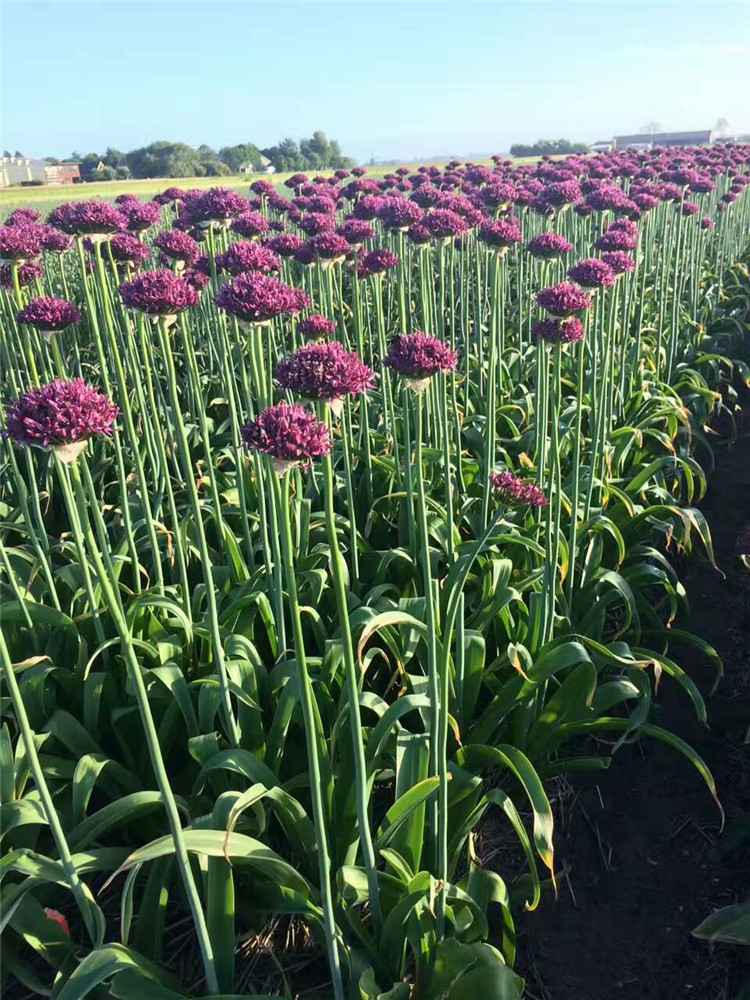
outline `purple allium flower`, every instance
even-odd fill
[[[210,283],[210,275],[200,271],[196,266],[185,270],[182,275],[183,280],[193,287],[198,292],[204,290]]]
[[[33,225],[39,222],[41,218],[41,214],[30,208],[20,208],[13,211],[4,222],[4,226],[22,226]]]
[[[493,209],[498,209],[505,208],[511,204],[515,197],[515,188],[513,184],[502,180],[493,178],[488,184],[481,189],[479,196],[483,204]]]
[[[303,308],[297,290],[277,279],[257,272],[250,272],[239,275],[229,284],[224,283],[214,299],[218,307],[232,314],[245,323],[262,325],[270,322],[274,317]]]
[[[331,443],[328,428],[314,413],[301,406],[280,403],[262,411],[256,419],[242,428],[242,437],[248,447],[270,456],[278,474],[282,475],[297,465],[308,464],[311,459],[330,453]]]
[[[44,269],[41,263],[34,261],[29,261],[20,265],[16,265],[9,263],[5,263],[0,266],[0,287],[10,291],[14,289],[13,272],[14,266],[17,270],[17,277],[20,288],[28,287],[34,281],[42,278],[44,274]]]
[[[537,340],[542,340],[548,343],[575,343],[584,339],[584,330],[581,322],[577,317],[570,316],[562,318],[550,317],[540,321],[535,325],[532,331],[532,339]]]
[[[361,279],[373,275],[382,274],[389,270],[398,266],[399,261],[397,255],[390,251],[384,248],[378,248],[367,253],[359,260],[357,270],[357,276]]]
[[[234,276],[244,272],[255,271],[266,273],[277,272],[281,266],[281,262],[277,254],[270,247],[251,242],[241,241],[230,244],[225,253],[217,255],[216,260],[218,268],[224,270]]]
[[[708,193],[715,190],[715,185],[708,175],[697,174],[690,182],[690,191],[696,193]]]
[[[366,242],[375,238],[375,232],[372,226],[366,221],[354,218],[349,218],[335,232],[342,237],[352,246],[360,246]]]
[[[573,250],[573,245],[561,235],[555,232],[548,231],[540,234],[534,237],[527,243],[526,248],[531,255],[535,257],[551,260],[568,253]]]
[[[34,327],[46,333],[53,333],[58,332],[81,320],[81,314],[75,305],[63,299],[52,297],[35,297],[17,314],[17,322]]]
[[[194,264],[200,254],[199,246],[191,236],[178,230],[171,230],[159,234],[154,241],[154,245],[162,251],[165,256],[188,267]]]
[[[688,217],[696,214],[700,211],[700,207],[695,203],[687,200],[683,200],[681,207],[682,216]]]
[[[274,376],[282,389],[289,390],[309,399],[332,401],[341,400],[345,395],[363,393],[372,383],[374,376],[372,371],[354,352],[349,352],[337,341],[308,344],[281,361],[274,367]]]
[[[434,237],[445,239],[461,235],[467,232],[469,227],[465,219],[452,210],[437,208],[432,211],[423,219],[423,223]]]
[[[546,202],[550,205],[557,207],[575,203],[581,199],[582,193],[579,183],[575,180],[564,180],[548,185],[542,194]]]
[[[344,260],[350,251],[350,245],[346,239],[332,231],[328,231],[319,234],[310,240],[309,244],[313,249],[317,257],[323,261],[331,263]]]
[[[42,230],[41,245],[43,250],[54,253],[62,253],[67,251],[72,248],[74,242],[72,237],[55,229],[51,226],[46,225],[39,228]]]
[[[336,323],[328,318],[321,314],[312,314],[299,321],[297,325],[297,330],[304,336],[314,339],[322,339],[328,336],[332,336],[336,331]]]
[[[616,211],[621,210],[628,199],[623,190],[616,185],[603,185],[596,190],[590,193],[586,198],[586,202],[594,211]]]
[[[527,482],[509,472],[491,473],[490,482],[496,495],[501,502],[509,506],[526,507],[524,506],[543,507],[548,505],[548,500],[543,490],[535,484]]]
[[[311,213],[300,218],[298,222],[299,228],[308,235],[316,235],[328,231],[332,231],[335,227],[335,218],[326,214],[319,214]]]
[[[153,200],[156,204],[161,205],[169,204],[184,199],[186,192],[180,188],[172,186],[154,196]]]
[[[236,217],[232,222],[231,227],[233,231],[246,238],[251,239],[261,235],[269,230],[269,224],[263,215],[258,212],[251,211],[247,211]]]
[[[118,263],[128,264],[137,268],[150,258],[150,249],[134,235],[127,233],[119,233],[110,240],[110,247],[113,259]]]
[[[701,220],[701,229],[711,229],[715,228],[716,224],[710,217],[704,216]]]
[[[634,271],[636,264],[632,256],[624,251],[610,251],[602,253],[601,259],[610,266],[617,275]]]
[[[616,274],[612,267],[603,260],[598,258],[588,258],[580,261],[568,270],[568,276],[580,286],[587,289],[592,289],[613,286],[616,281]]]
[[[481,226],[479,233],[480,241],[493,249],[506,250],[512,245],[520,242],[522,237],[519,222],[515,219],[488,222]]]
[[[354,218],[364,221],[371,221],[376,218],[383,200],[382,198],[370,194],[359,199],[352,210],[352,214]]]
[[[136,199],[121,205],[120,209],[126,218],[128,231],[135,233],[143,232],[160,221],[161,215],[161,207],[153,202],[141,203]]]
[[[637,245],[638,241],[637,235],[633,236],[632,234],[621,229],[615,229],[611,227],[595,241],[595,248],[602,250],[615,250],[626,251],[634,249]]]
[[[367,172],[366,168],[361,166],[357,166],[351,170],[351,174],[356,177],[360,177],[364,176]]]
[[[407,238],[413,243],[420,245],[425,245],[430,243],[432,239],[432,233],[422,222],[411,225],[407,231]]]
[[[247,210],[247,201],[242,196],[231,190],[223,187],[213,187],[196,195],[184,201],[181,206],[182,215],[191,223],[206,226],[214,222],[226,223],[231,219]]]
[[[559,283],[538,292],[536,298],[538,305],[554,316],[565,317],[585,310],[591,307],[592,301],[589,295],[581,288],[576,285],[565,283]]]
[[[41,253],[42,247],[43,229],[39,226],[27,224],[19,225],[10,226],[0,226],[0,258],[15,261],[23,261],[37,256]]]
[[[647,212],[656,208],[659,203],[659,199],[653,195],[646,192],[640,192],[632,195],[631,199],[641,212]]]
[[[137,196],[131,193],[124,193],[118,196],[113,200],[118,207],[125,205],[132,204],[141,204]]]
[[[424,209],[428,209],[438,205],[441,197],[441,193],[439,189],[431,184],[425,183],[417,187],[410,196],[410,201],[413,201]]]
[[[311,242],[306,242],[299,248],[294,257],[295,261],[305,267],[311,266],[317,261],[317,255],[314,247]]]
[[[106,236],[126,229],[126,216],[105,201],[92,201],[71,202],[62,205],[52,211],[47,220],[50,225],[71,235]]]
[[[170,270],[160,269],[144,272],[133,280],[120,285],[120,291],[123,302],[128,307],[156,317],[171,317],[187,308],[196,304],[198,300],[197,292],[193,286]]]
[[[309,182],[309,177],[303,173],[295,173],[284,182],[285,186],[291,189],[300,187]]]
[[[400,197],[395,199],[390,197],[382,200],[377,215],[386,228],[393,230],[406,230],[409,226],[422,220],[424,213],[418,204]]]
[[[458,355],[447,344],[435,337],[421,332],[396,337],[383,361],[384,365],[392,368],[410,382],[414,383],[414,388],[420,391],[425,388],[430,377],[440,372],[454,371],[457,367]]]
[[[253,182],[250,186],[251,190],[257,195],[262,196],[276,192],[273,184],[266,180],[259,179]]]
[[[281,257],[288,258],[294,257],[304,244],[303,240],[295,234],[289,233],[283,233],[269,239],[264,244]]]
[[[120,410],[106,397],[79,377],[70,381],[56,380],[39,388],[33,388],[10,404],[6,411],[6,434],[18,444],[57,448],[62,461],[71,461],[83,449],[66,447],[76,443],[84,443],[92,436],[111,435],[113,424]]]

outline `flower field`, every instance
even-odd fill
[[[721,678],[721,658],[685,621],[684,567],[693,553],[713,564],[712,537],[699,504],[706,490],[712,420],[732,426],[747,369],[750,146],[721,145],[466,165],[284,178],[285,195],[266,179],[243,188],[160,189],[151,202],[135,196],[54,204],[44,220],[27,201],[0,224],[0,348],[3,372],[0,505],[2,713],[2,963],[8,995],[173,1000],[198,996],[354,1000],[512,1000],[530,995],[516,970],[516,917],[544,905],[561,882],[549,785],[562,776],[591,771],[605,788],[612,759],[654,740],[687,762],[722,824],[721,792],[701,755],[659,719],[659,695],[673,687],[704,723],[708,694],[684,663],[699,658]],[[519,864],[512,875],[484,857],[482,832],[490,817],[511,831]]]

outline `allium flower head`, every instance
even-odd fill
[[[13,269],[16,268],[18,284],[22,288],[28,287],[34,281],[42,278],[44,274],[44,269],[41,263],[37,261],[29,261],[20,265],[16,265],[9,263],[5,263],[0,266],[0,287],[10,291],[14,290]]]
[[[196,195],[184,201],[181,206],[182,214],[193,224],[208,226],[213,222],[228,224],[228,220],[243,213],[248,207],[246,199],[232,190],[222,187],[213,187]]]
[[[431,232],[423,222],[418,222],[408,228],[406,236],[413,243],[420,245],[429,244],[433,238]]]
[[[251,189],[256,195],[263,196],[271,193],[275,193],[274,185],[270,182],[265,180],[260,179],[255,181],[250,185]]]
[[[704,216],[701,220],[701,229],[711,229],[715,228],[716,224],[710,217]]]
[[[114,260],[119,263],[128,264],[137,268],[150,258],[150,249],[134,235],[127,233],[119,233],[110,239],[110,249]]]
[[[509,506],[524,507],[530,506],[537,507],[548,506],[548,500],[543,490],[535,484],[527,482],[509,472],[501,472],[491,474],[490,483],[499,501]]]
[[[419,332],[396,337],[383,361],[384,365],[394,369],[407,380],[412,383],[415,390],[420,391],[426,388],[429,378],[439,373],[457,370],[458,355],[447,344],[435,337]]]
[[[11,261],[23,261],[38,256],[42,249],[43,229],[38,226],[29,224],[23,225],[0,226],[0,258]]]
[[[261,235],[269,230],[269,223],[260,212],[252,211],[246,211],[233,219],[231,226],[232,230],[245,238],[250,239]]]
[[[330,453],[331,445],[328,428],[314,413],[301,406],[280,403],[262,411],[256,419],[242,428],[243,440],[250,449],[259,451],[270,456],[279,475],[283,475],[295,466],[309,463],[311,459]]]
[[[696,203],[686,200],[684,200],[681,205],[681,211],[683,216],[688,217],[696,214],[700,211],[700,207]]]
[[[200,251],[198,243],[188,234],[177,230],[171,230],[159,234],[154,241],[154,245],[162,251],[165,256],[188,267],[192,266],[198,258]]]
[[[549,231],[540,234],[534,237],[527,243],[526,248],[531,255],[538,258],[551,260],[568,253],[573,250],[573,246],[565,237],[555,232]]]
[[[336,331],[336,323],[325,316],[321,314],[312,314],[299,321],[297,328],[298,332],[307,337],[313,339],[322,339],[328,336],[332,336]]]
[[[173,203],[183,199],[186,193],[183,189],[173,186],[166,189],[162,192],[154,196],[153,201],[159,205],[163,205]]]
[[[337,234],[342,237],[352,246],[360,246],[366,242],[375,238],[375,230],[367,221],[354,218],[349,218],[336,230]]]
[[[583,288],[592,289],[613,286],[616,281],[616,274],[610,265],[600,258],[589,258],[580,261],[568,270],[568,276]]]
[[[128,307],[145,313],[154,317],[172,317],[187,308],[196,304],[198,300],[197,292],[193,286],[170,270],[159,269],[145,272],[134,279],[121,285],[120,291],[124,304]]]
[[[237,275],[245,272],[254,271],[269,273],[279,271],[281,264],[278,255],[269,247],[250,242],[242,241],[230,244],[225,253],[217,255],[216,262],[219,268],[226,271],[232,275]]]
[[[58,379],[41,387],[31,389],[9,405],[6,410],[6,434],[18,444],[57,448],[62,461],[72,461],[82,448],[64,448],[77,443],[84,445],[91,436],[110,435],[119,410],[107,397],[81,379],[77,378],[67,381]]]
[[[631,255],[624,251],[608,251],[602,253],[602,260],[610,266],[617,275],[634,271],[636,265],[635,261]]]
[[[420,221],[423,217],[424,213],[418,204],[401,197],[393,198],[383,198],[377,213],[377,216],[386,228],[393,230],[406,230],[411,225]]]
[[[81,314],[75,305],[63,299],[52,297],[35,297],[17,314],[17,321],[22,324],[32,326],[46,334],[58,332],[81,320]]]
[[[479,194],[482,203],[493,209],[500,209],[507,208],[513,201],[515,197],[515,188],[513,184],[502,180],[493,178],[489,183],[482,188]]]
[[[305,305],[296,289],[275,278],[256,272],[248,272],[238,276],[229,284],[224,283],[214,299],[218,307],[234,315],[241,321],[249,324],[266,325],[275,317],[285,313],[298,311]]]
[[[66,203],[53,210],[48,217],[48,223],[54,227],[74,236],[83,235],[104,237],[126,229],[126,216],[107,202],[92,200]]]
[[[74,242],[72,237],[50,226],[45,225],[40,227],[42,231],[41,244],[43,250],[54,253],[63,253],[72,248]]]
[[[354,352],[349,352],[337,341],[308,344],[281,361],[274,367],[274,375],[280,387],[310,399],[335,402],[350,394],[363,393],[372,383],[374,377],[371,369]]]
[[[182,278],[199,293],[207,287],[210,283],[210,276],[196,267],[192,267],[186,269],[182,274]]]
[[[20,226],[33,225],[39,222],[41,218],[41,214],[30,208],[20,208],[13,211],[7,218],[4,223],[5,226]]]
[[[554,344],[558,343],[563,344],[580,342],[584,337],[584,330],[581,322],[575,315],[565,317],[550,317],[540,321],[535,325],[532,331],[532,339]]]
[[[564,180],[548,185],[542,193],[542,196],[548,204],[555,207],[559,207],[579,201],[582,196],[581,188],[577,181],[573,180]]]
[[[379,248],[369,252],[362,257],[358,263],[358,267],[357,274],[360,279],[373,275],[382,274],[391,269],[395,268],[399,263],[397,255],[385,248]]]
[[[511,246],[520,242],[522,237],[519,222],[515,219],[490,221],[481,226],[478,237],[482,243],[494,249],[505,250]]]
[[[322,261],[324,266],[339,261],[343,261],[350,252],[350,245],[346,239],[332,231],[328,231],[319,234],[311,239],[309,243],[317,257]]]
[[[436,208],[423,219],[423,223],[435,238],[444,239],[461,235],[467,232],[469,227],[465,219],[457,213],[449,209]]]
[[[281,233],[279,236],[272,237],[263,244],[267,246],[281,257],[288,258],[294,257],[304,244],[303,240],[295,234],[289,233]]]
[[[300,229],[309,236],[313,236],[324,232],[331,231],[335,228],[335,217],[329,214],[315,213],[310,213],[301,217],[297,223]]]
[[[376,218],[384,199],[374,195],[366,195],[357,201],[352,211],[353,218],[365,221],[371,221]]]
[[[135,233],[143,232],[160,221],[161,213],[161,208],[157,203],[151,202],[142,203],[135,199],[120,206],[120,210],[126,217],[126,226],[129,231]]]
[[[555,316],[566,317],[585,310],[591,307],[592,301],[589,295],[579,286],[566,283],[560,283],[539,291],[536,297],[538,305],[543,309]]]

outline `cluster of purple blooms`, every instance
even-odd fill
[[[81,315],[77,307],[66,300],[54,297],[41,296],[32,299],[17,315],[18,323],[30,326],[46,333],[56,333],[81,320]]]
[[[119,413],[119,408],[106,397],[79,377],[68,381],[58,379],[44,386],[31,389],[11,403],[6,410],[6,434],[18,444],[48,447],[60,446],[85,440],[98,435],[111,435],[114,422]]]
[[[144,272],[132,280],[121,285],[120,291],[123,302],[126,306],[154,317],[171,317],[196,304],[198,299],[197,292],[191,283],[166,268]]]
[[[372,370],[353,352],[349,352],[337,341],[312,343],[300,348],[275,366],[274,375],[280,387],[309,399],[332,401],[340,400],[346,395],[363,393],[371,386],[374,376]]]
[[[336,331],[336,323],[325,316],[320,314],[313,314],[301,319],[297,325],[297,329],[300,334],[314,340],[319,340],[333,335]]]
[[[239,275],[229,284],[223,284],[215,298],[218,307],[235,316],[242,322],[252,325],[266,324],[279,315],[297,312],[310,306],[309,297],[302,291],[294,288],[275,278],[256,272],[248,272]]]
[[[280,403],[262,411],[257,418],[242,428],[242,437],[248,448],[269,455],[280,475],[295,466],[308,464],[312,459],[329,454],[331,447],[330,435],[326,424],[319,420],[313,412],[299,405]]]
[[[499,501],[507,506],[524,507],[543,507],[548,505],[548,500],[543,490],[535,484],[527,482],[508,471],[490,474],[490,483],[495,494]]]
[[[584,339],[584,329],[581,320],[574,316],[565,317],[548,317],[538,322],[532,330],[532,338],[537,341],[541,341],[551,344],[563,344],[576,343]]]
[[[218,269],[225,271],[234,276],[247,272],[255,271],[267,274],[278,272],[281,266],[280,258],[270,247],[251,242],[239,241],[231,244],[225,253],[216,255],[216,262]]]
[[[567,317],[591,308],[592,301],[588,293],[577,285],[566,283],[559,283],[538,292],[536,297],[537,303],[544,310],[557,317]]]
[[[455,371],[457,367],[458,357],[455,351],[447,344],[435,337],[421,332],[402,335],[395,338],[383,360],[383,364],[397,372],[408,381],[420,383],[441,372]]]

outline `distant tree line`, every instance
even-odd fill
[[[533,144],[515,144],[510,147],[511,156],[518,157],[537,156],[574,153],[587,150],[589,146],[583,143],[574,143],[566,139],[547,140],[541,139]]]
[[[243,165],[249,164],[261,170],[261,156],[265,157],[277,171],[318,170],[345,168],[355,165],[355,161],[343,155],[337,140],[328,140],[323,131],[315,131],[311,138],[297,142],[289,137],[274,146],[262,149],[249,142],[223,147],[217,151],[204,144],[196,149],[184,143],[158,141],[126,153],[108,146],[104,153],[91,152],[83,155],[74,150],[68,159],[78,161],[83,181],[94,181],[135,178],[221,177],[238,173]],[[56,165],[62,161],[48,156],[44,162]]]

